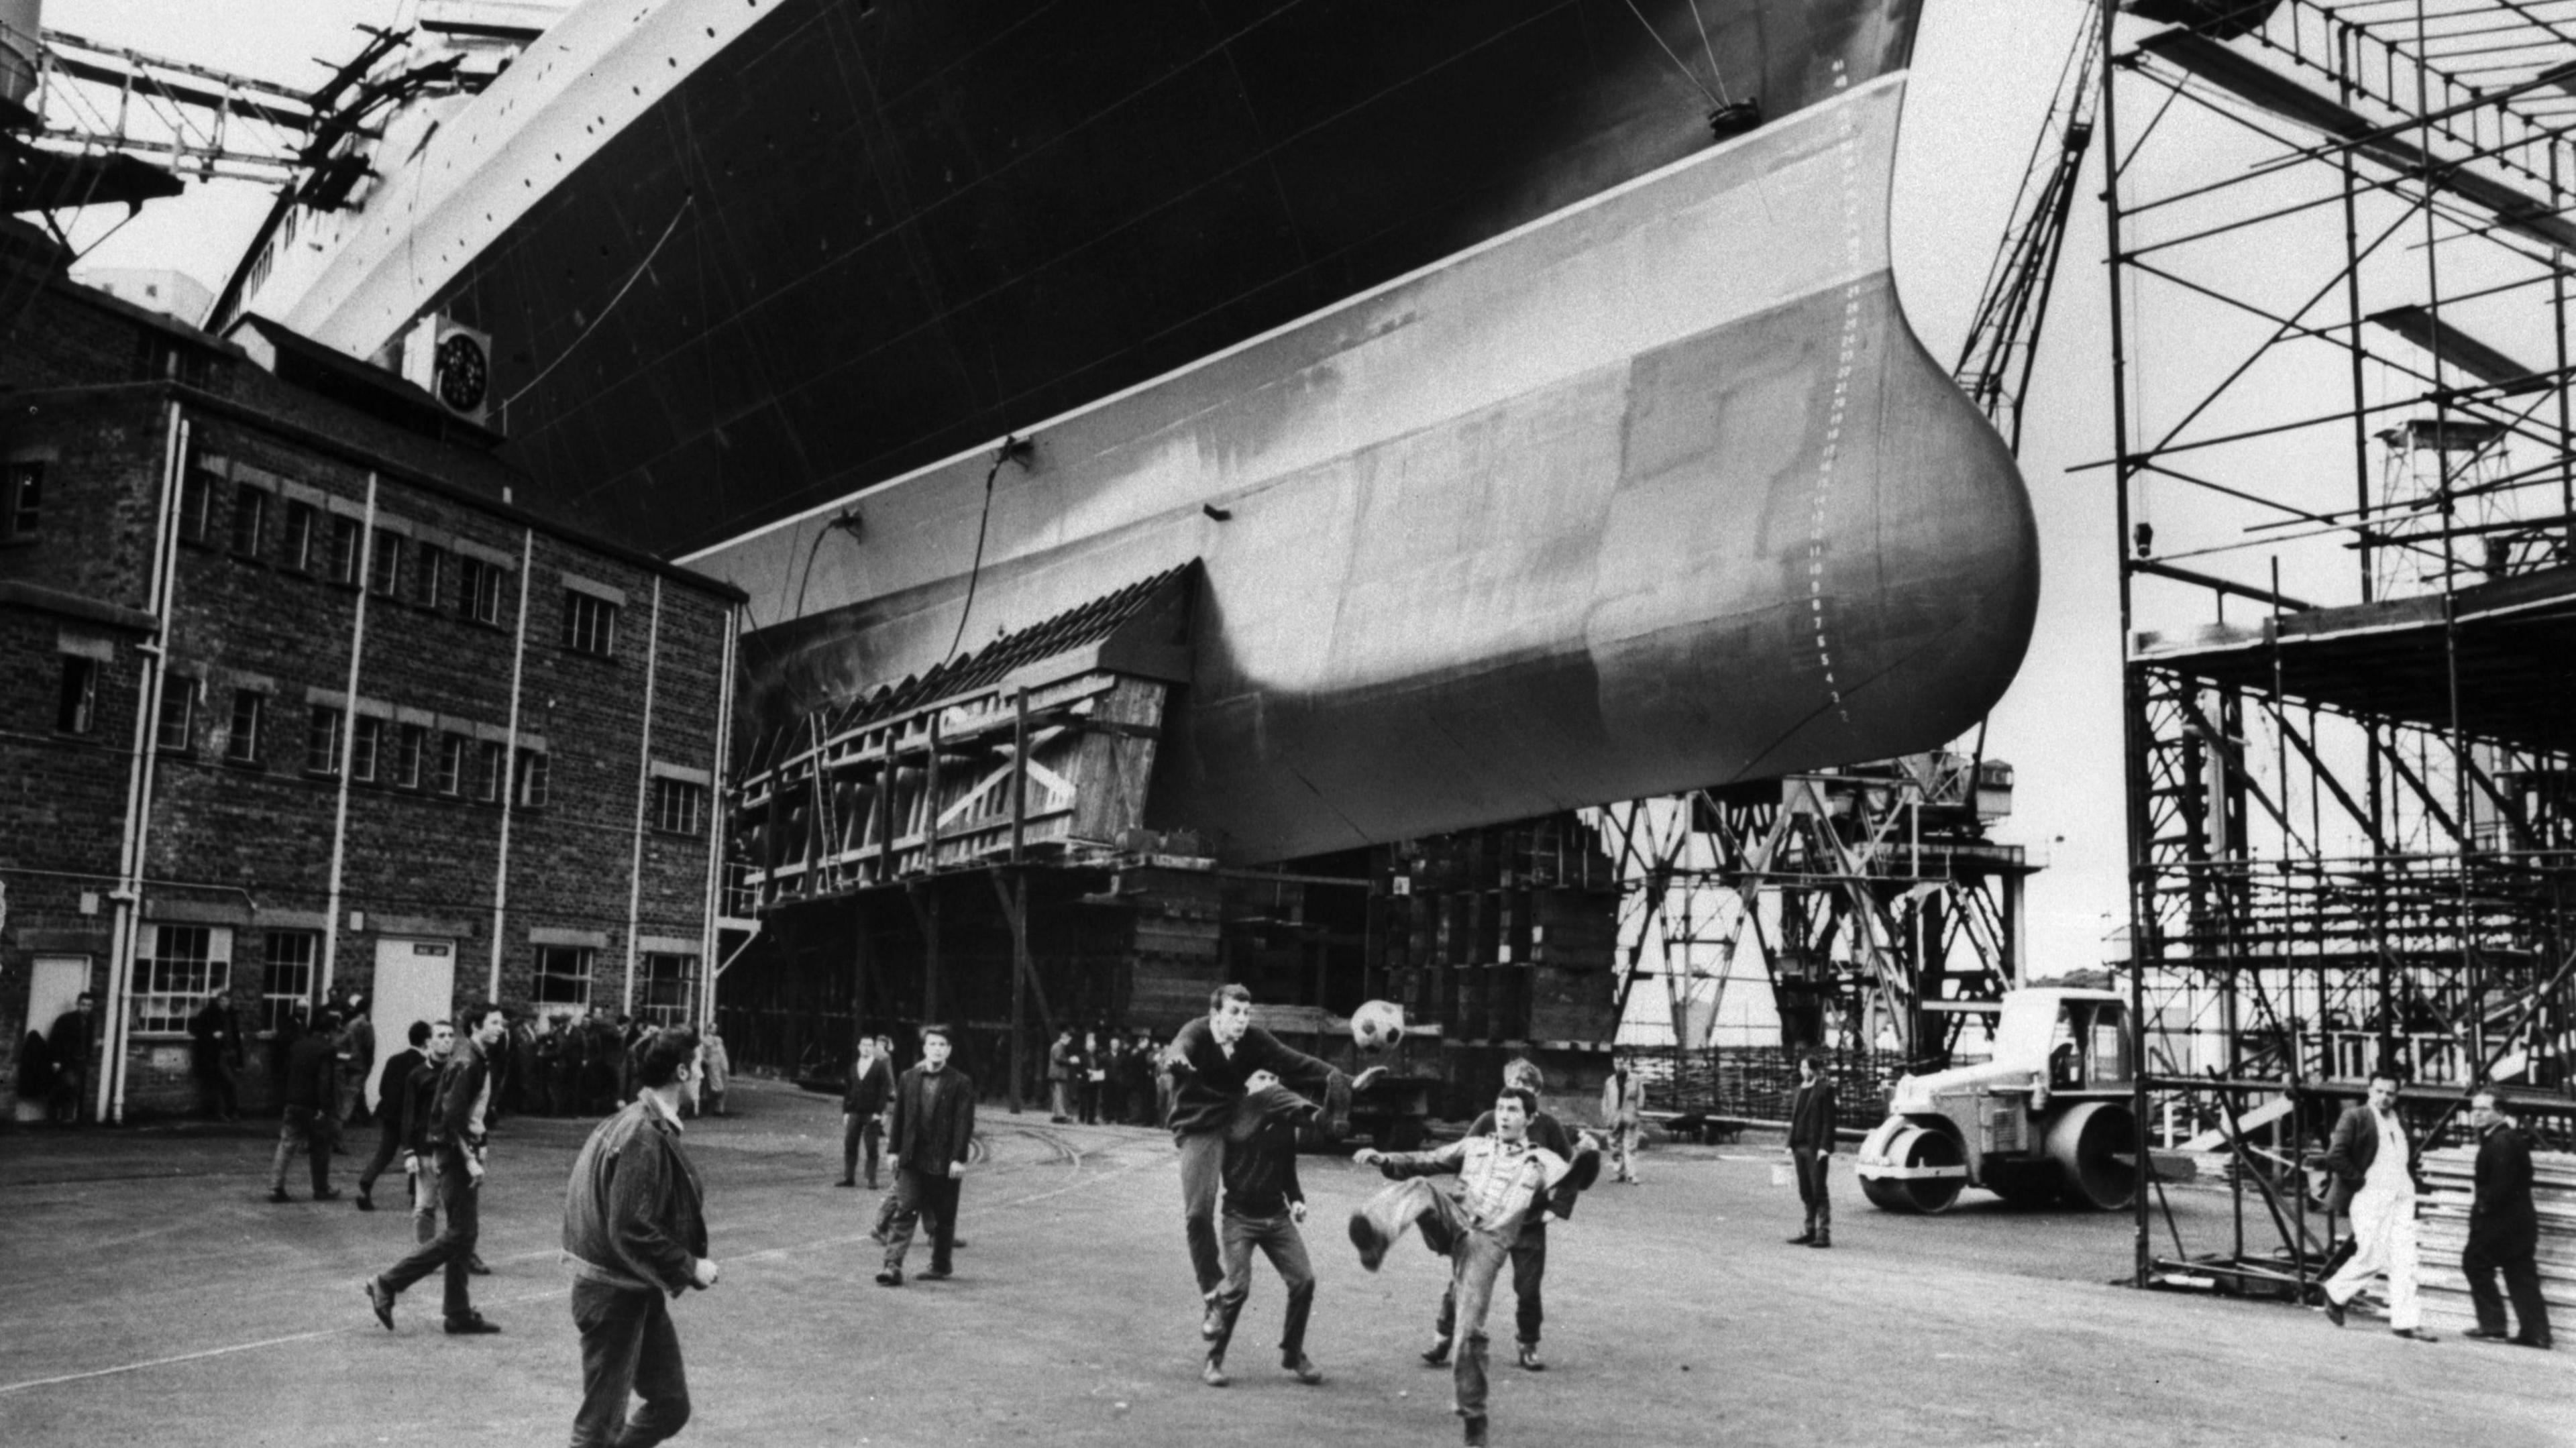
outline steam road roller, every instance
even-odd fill
[[[1990,1061],[1899,1080],[1891,1099],[1891,1114],[1862,1144],[1855,1169],[1867,1199],[1883,1210],[1931,1214],[1950,1208],[1964,1186],[1979,1186],[2015,1203],[2040,1204],[2059,1199],[2076,1208],[2119,1209],[2132,1201],[2135,1177],[2132,1044],[2127,1000],[2111,990],[2032,986],[2004,996]]]

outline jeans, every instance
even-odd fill
[[[1544,1315],[1541,1285],[1546,1264],[1547,1238],[1544,1228],[1526,1224],[1508,1252],[1516,1301],[1516,1329],[1518,1342],[1534,1348],[1540,1341]],[[1435,1323],[1435,1335],[1446,1341],[1455,1336],[1456,1298],[1454,1281],[1444,1292]]]
[[[936,1174],[917,1171],[906,1165],[897,1170],[895,1214],[886,1234],[884,1265],[889,1269],[901,1270],[917,1219],[927,1218],[931,1254],[930,1271],[949,1272],[961,1181],[947,1175],[944,1166]]]
[[[664,1293],[657,1290],[638,1290],[577,1278],[571,1287],[571,1314],[578,1331],[582,1355],[583,1396],[570,1439],[574,1448],[648,1448],[678,1434],[691,1415],[682,1356]],[[628,1416],[629,1395],[643,1399]]]
[[[1616,1180],[1623,1182],[1635,1182],[1634,1158],[1642,1142],[1642,1127],[1637,1121],[1630,1120],[1614,1123],[1609,1132],[1609,1142]]]
[[[439,1231],[441,1188],[437,1153],[433,1153],[419,1161],[420,1172],[409,1181],[412,1194],[412,1210],[417,1244],[425,1245],[435,1240]]]
[[[1488,1393],[1487,1368],[1488,1340],[1485,1326],[1496,1280],[1511,1254],[1514,1241],[1472,1225],[1454,1198],[1416,1179],[1412,1184],[1423,1186],[1429,1212],[1422,1221],[1427,1238],[1447,1243],[1453,1273],[1450,1292],[1455,1301],[1459,1337],[1453,1355],[1453,1380],[1458,1415],[1471,1420],[1485,1418]]]
[[[866,1184],[872,1188],[877,1185],[882,1137],[882,1120],[876,1115],[870,1114],[862,1118],[852,1114],[846,1117],[844,1135],[844,1181],[855,1178],[860,1160],[864,1153]]]
[[[1180,1155],[1180,1179],[1184,1205],[1186,1242],[1201,1297],[1213,1297],[1225,1280],[1215,1223],[1224,1141],[1222,1129],[1178,1135],[1176,1139]]]
[[[1246,1217],[1227,1212],[1221,1221],[1225,1276],[1218,1295],[1219,1331],[1210,1348],[1210,1359],[1222,1362],[1250,1288],[1254,1250],[1258,1248],[1266,1255],[1287,1287],[1288,1298],[1280,1346],[1283,1365],[1294,1365],[1300,1358],[1317,1282],[1301,1236],[1292,1217],[1284,1211],[1274,1216]]]
[[[283,1192],[288,1163],[296,1142],[305,1143],[310,1162],[311,1186],[317,1198],[328,1191],[328,1174],[331,1151],[331,1122],[327,1113],[317,1108],[288,1105],[283,1110],[280,1132],[272,1163],[272,1190]]]
[[[1806,1227],[1810,1233],[1830,1230],[1831,1212],[1827,1187],[1831,1155],[1811,1146],[1794,1146],[1792,1152],[1800,1198],[1806,1210]]]
[[[439,1147],[435,1185],[446,1216],[445,1229],[383,1274],[378,1281],[389,1294],[397,1295],[438,1269],[444,1267],[443,1315],[450,1322],[464,1321],[474,1315],[469,1293],[469,1266],[474,1257],[479,1230],[479,1185],[467,1168],[464,1153],[453,1147]]]

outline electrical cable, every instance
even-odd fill
[[[500,402],[500,406],[505,414],[508,407],[538,385],[569,357],[614,310],[646,272],[674,232],[679,221],[693,205],[695,193],[688,193],[683,199],[661,235],[625,282],[602,309],[550,363],[525,385]]]
[[[954,660],[966,628],[976,594],[985,549],[995,482],[1001,466],[1019,454],[1027,445],[1015,436],[1009,436],[1001,445],[984,482],[984,495],[975,548],[964,602],[952,641],[941,661],[940,668]]]
[[[1686,80],[1713,105],[1723,104],[1722,100],[1699,81],[1695,73],[1663,39],[1634,0],[1626,0],[1628,7],[1648,34],[1670,59]]]

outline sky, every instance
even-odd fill
[[[2111,450],[2102,214],[2093,180],[2077,205],[2028,405],[2022,461],[2042,541],[2043,590],[2036,632],[2018,679],[1992,716],[1987,754],[2016,766],[2015,815],[1996,832],[2049,867],[2028,886],[2027,959],[2035,976],[2096,964],[2126,910],[2114,507],[2105,474],[2068,470]],[[1892,225],[1898,289],[1917,332],[1937,358],[1955,358],[2084,7],[2075,0],[1927,0],[1900,142]],[[387,0],[45,0],[48,28],[304,89],[325,78],[325,59],[348,56],[361,41],[357,26],[398,21],[404,6]],[[116,218],[91,218],[73,233],[91,267],[174,267],[218,288],[270,202],[267,191],[246,183],[199,184],[106,234]]]

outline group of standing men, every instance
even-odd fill
[[[2421,1173],[2419,1149],[2396,1109],[2399,1081],[2385,1070],[2371,1075],[2366,1099],[2342,1113],[2321,1163],[2331,1179],[2326,1199],[2329,1210],[2350,1212],[2352,1255],[2320,1285],[2325,1315],[2337,1328],[2346,1325],[2349,1302],[2376,1277],[2386,1278],[2390,1326],[2397,1337],[2423,1342],[2435,1340],[2422,1326],[2416,1205]],[[2529,1143],[2493,1088],[2480,1088],[2471,1097],[2471,1124],[2478,1134],[2470,1228],[2460,1265],[2467,1278],[2478,1325],[2466,1333],[2470,1339],[2548,1349],[2554,1345],[2536,1264],[2538,1229]],[[2520,1331],[2509,1331],[2505,1310],[2508,1293]],[[2501,1273],[2507,1292],[2496,1288]]]
[[[1137,1032],[1131,1040],[1116,1033],[1093,1030],[1077,1035],[1069,1028],[1060,1031],[1048,1054],[1047,1071],[1052,1123],[1065,1125],[1077,1119],[1084,1124],[1155,1124],[1157,1056],[1149,1034]]]

